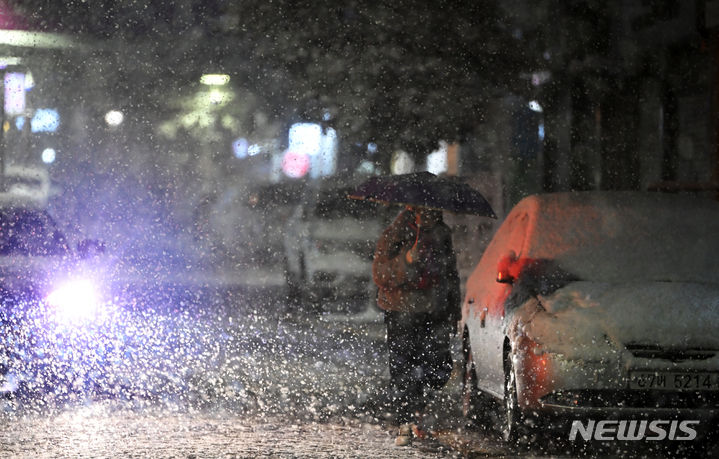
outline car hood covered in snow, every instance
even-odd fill
[[[695,199],[690,197],[636,192],[586,192],[582,193],[554,193],[527,198],[517,205],[517,211],[525,210],[529,216],[523,252],[517,254],[529,260],[551,262],[577,279],[615,283],[655,281],[688,282],[719,284],[719,213],[719,205],[716,201]]]
[[[572,283],[547,296],[538,296],[542,308],[519,323],[519,331],[539,343],[545,351],[560,353],[569,358],[602,359],[609,352],[615,352],[635,344],[658,346],[664,349],[719,349],[719,284],[661,282],[623,283],[605,283],[580,281]]]

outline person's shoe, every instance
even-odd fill
[[[417,438],[421,440],[425,439],[428,435],[427,431],[420,425],[416,424],[412,424],[411,428],[412,430],[412,434]]]
[[[413,436],[420,440],[425,439],[428,435],[428,431],[425,426],[424,422],[424,413],[418,410],[415,414],[415,418],[416,422],[411,424],[411,428],[412,430]]]
[[[410,424],[402,424],[399,429],[399,433],[395,440],[395,446],[408,446],[411,442],[412,429]]]

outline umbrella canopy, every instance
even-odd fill
[[[391,204],[400,204],[417,206],[460,213],[480,215],[492,218],[497,218],[495,214],[487,200],[476,190],[461,181],[451,178],[440,177],[429,172],[418,172],[389,176],[376,176],[369,179],[357,187],[348,197],[355,199],[362,199]]]

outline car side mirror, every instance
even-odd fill
[[[92,239],[86,239],[78,243],[77,248],[77,252],[81,259],[85,259],[93,257],[105,253],[105,244],[103,241]]]
[[[517,254],[513,251],[509,251],[508,253],[501,257],[498,263],[497,269],[497,273],[496,282],[506,284],[513,284],[517,277],[514,274],[514,270],[517,260]]]
[[[502,270],[498,270],[497,274],[496,283],[510,284],[510,285],[514,283],[515,279],[506,271]]]

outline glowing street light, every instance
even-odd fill
[[[543,108],[539,103],[539,102],[535,100],[531,100],[528,104],[529,109],[533,111],[538,113],[542,113],[543,112]]]
[[[105,122],[110,126],[118,126],[124,121],[124,116],[122,112],[117,110],[112,110],[107,112],[105,116]]]
[[[221,86],[226,84],[230,81],[230,76],[226,74],[203,74],[200,79],[201,84],[212,86]]]
[[[54,162],[56,158],[56,150],[52,148],[47,148],[42,151],[41,156],[42,161],[46,164],[50,164]]]

